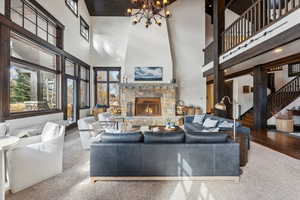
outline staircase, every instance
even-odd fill
[[[271,118],[273,115],[273,113],[276,113],[280,111],[295,100],[300,96],[300,76],[296,76],[296,77],[281,88],[274,93],[273,93],[268,96],[267,111],[267,119]],[[253,112],[254,112],[253,107],[250,109],[242,115],[241,120],[242,124],[245,126],[252,128],[253,126],[254,121],[254,117]]]

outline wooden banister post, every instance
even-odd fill
[[[214,37],[214,53],[213,57],[214,65],[214,105],[219,102],[220,102],[224,94],[225,87],[224,86],[224,71],[220,69],[220,67],[219,58],[222,53],[222,34],[225,29],[225,0],[214,0],[213,4],[213,15]],[[223,115],[223,113],[219,111],[216,110],[215,113],[217,115]]]
[[[265,129],[267,126],[267,99],[267,78],[268,80],[267,74],[267,70],[261,66],[256,66],[254,69],[254,78],[253,76],[254,88],[253,100],[254,106],[254,128],[259,130],[260,129]]]

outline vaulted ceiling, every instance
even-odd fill
[[[134,6],[133,5],[130,0],[85,0],[86,3],[91,16],[125,16],[127,15],[126,10],[127,12],[127,8]],[[228,7],[230,9],[236,13],[241,14],[248,8],[252,5],[253,0],[226,0],[226,4]],[[212,15],[213,9],[212,11],[213,7],[212,4],[213,0],[206,0],[206,12],[211,15]],[[171,3],[175,1],[176,0],[170,0]]]
[[[86,3],[91,16],[126,16],[127,14],[127,8],[129,8],[133,6],[133,5],[130,1],[132,0],[85,0]],[[170,0],[171,3],[175,1],[176,0]]]

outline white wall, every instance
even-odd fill
[[[210,15],[206,14],[205,15],[206,30],[205,28],[206,36],[206,46],[212,42],[213,40],[213,30],[212,17]],[[227,29],[233,22],[239,18],[239,15],[228,9],[226,9],[225,12],[225,29]]]
[[[192,104],[200,106],[205,112],[206,108],[206,82],[201,69],[204,62],[204,57],[202,50],[205,46],[205,0],[186,0],[182,1],[177,1],[170,6],[172,16],[169,20],[169,29],[171,45],[173,56],[175,75],[179,86],[178,91],[179,93],[178,98],[182,100],[187,104]]]
[[[4,9],[5,11],[5,2],[4,4],[5,0],[0,0],[0,13],[4,15],[4,11],[5,13]]]
[[[289,77],[288,74],[288,65],[284,65],[286,66],[283,66],[283,70],[281,71],[272,72],[275,74],[275,87],[276,91],[282,87],[287,83],[293,79],[295,77]]]
[[[85,40],[80,34],[80,14],[87,23],[91,26],[91,22],[89,14],[84,0],[78,0],[78,10],[79,16],[77,17],[73,14],[71,10],[67,7],[64,0],[37,0],[37,2],[41,4],[44,8],[60,21],[61,23],[65,25],[64,38],[64,47],[65,51],[82,60],[89,64],[90,62],[90,43]]]
[[[205,15],[205,24],[206,22],[205,31],[205,46],[208,46],[212,41],[213,43],[213,30],[212,17],[210,15],[206,14]]]
[[[241,104],[241,114],[243,114],[247,111],[252,107],[253,107],[253,94],[252,92],[248,93],[243,93],[243,86],[248,86],[253,87],[253,77],[250,75],[244,75],[230,80],[233,80],[233,95],[234,101],[236,101],[240,106]]]
[[[165,20],[162,18],[162,25],[158,27],[155,23],[148,28],[145,28],[145,23],[139,23],[135,25],[130,25],[129,30],[128,41],[126,53],[125,62],[123,73],[128,79],[129,82],[139,82],[134,80],[135,67],[150,67],[155,66],[163,68],[163,80],[160,82],[170,83],[173,78],[173,66],[171,54],[170,47],[168,32],[168,28]],[[142,82],[145,83],[145,81]]]
[[[130,25],[130,18],[126,17],[92,17],[92,27],[91,31],[93,32],[93,37],[91,43],[91,62],[92,66],[103,66],[107,67],[111,66],[118,67],[124,66],[125,62],[125,56],[126,54],[128,37]]]

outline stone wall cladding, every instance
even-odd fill
[[[156,83],[123,83],[120,85],[121,89],[121,98],[122,116],[124,116],[126,120],[132,124],[137,125],[164,125],[167,119],[171,119],[172,121],[176,121],[176,108],[175,110],[176,102],[176,90],[177,86],[176,84]],[[138,97],[157,97],[161,98],[161,109],[162,115],[158,117],[127,116],[128,110],[128,103],[132,103],[132,114],[135,115],[135,99]]]

